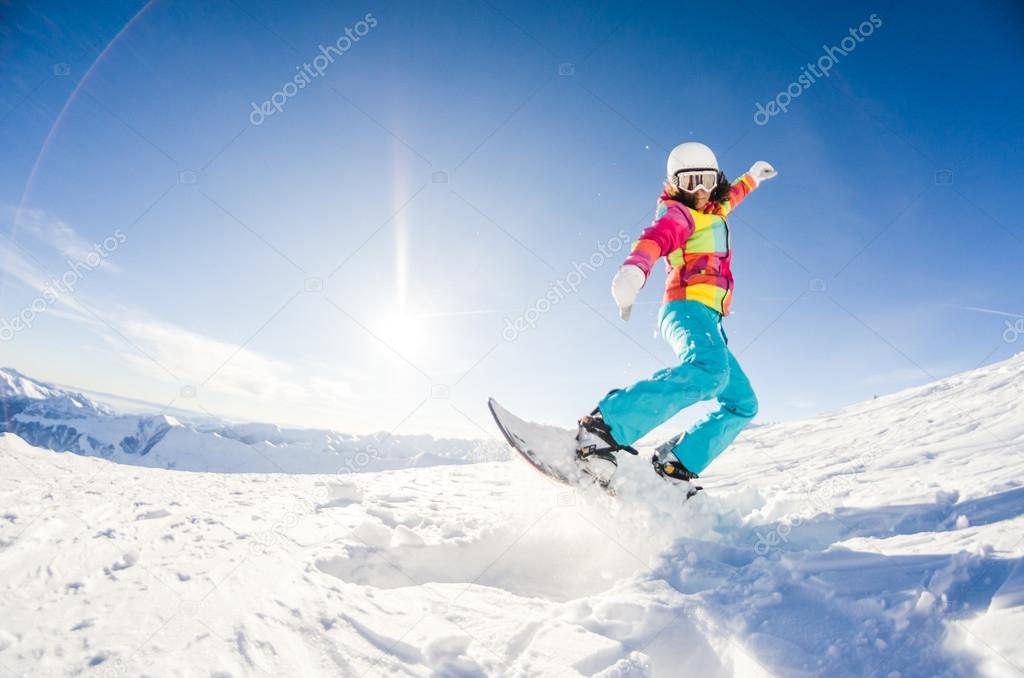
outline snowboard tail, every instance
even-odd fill
[[[528,463],[539,472],[563,484],[570,486],[577,485],[582,479],[583,475],[575,465],[575,434],[569,430],[524,421],[504,408],[491,397],[488,401],[488,406],[497,425],[507,441],[519,454]]]

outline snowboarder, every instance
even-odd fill
[[[711,149],[702,143],[687,142],[672,149],[667,162],[667,177],[652,225],[643,231],[612,281],[612,295],[623,319],[628,321],[633,303],[659,257],[667,260],[667,284],[659,319],[660,332],[679,358],[679,365],[657,371],[652,377],[607,394],[592,413],[578,420],[576,457],[584,471],[606,486],[617,468],[616,452],[637,453],[630,445],[686,407],[716,397],[721,407],[685,432],[659,446],[652,459],[655,471],[664,477],[685,482],[697,477],[735,438],[756,415],[758,403],[748,379],[728,346],[721,319],[728,314],[732,296],[731,247],[726,217],[760,183],[778,175],[770,163],[759,161],[735,182],[728,182]]]

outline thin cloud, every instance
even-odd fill
[[[978,307],[966,306],[956,306],[950,305],[951,307],[971,311],[1013,318],[1017,319],[1024,318],[1024,315],[1003,311]]]
[[[25,233],[48,246],[65,259],[78,262],[85,261],[87,256],[97,252],[96,245],[79,236],[71,225],[57,217],[41,209],[33,208],[14,209],[9,207],[4,209],[14,228],[14,233]],[[108,258],[101,258],[97,267],[110,272],[119,272],[120,268]]]
[[[164,368],[182,378],[186,384],[196,385],[205,391],[212,391],[233,397],[254,398],[266,401],[280,400],[289,402],[313,400],[321,403],[326,396],[337,401],[355,398],[354,390],[349,382],[325,376],[305,376],[291,363],[273,358],[234,343],[220,340],[162,321],[151,319],[129,319],[118,322],[120,330],[153,360],[134,355],[130,362],[158,378],[166,379]]]
[[[184,386],[196,386],[201,393],[243,416],[248,411],[266,411],[269,404],[287,404],[292,407],[312,411],[358,400],[353,381],[340,377],[329,366],[312,366],[308,369],[266,355],[236,343],[211,337],[153,317],[142,311],[115,306],[92,299],[76,291],[64,292],[37,263],[12,242],[0,240],[0,268],[5,280],[20,283],[39,299],[54,299],[41,313],[89,328],[108,344],[119,360],[132,372],[146,379],[171,386],[174,393]],[[97,309],[102,319],[93,314],[89,308]],[[69,247],[73,240],[65,239],[63,243]],[[26,297],[26,308],[33,302]],[[58,241],[65,235],[54,236]]]
[[[93,322],[80,304],[75,300],[73,295],[52,280],[40,269],[38,265],[19,252],[13,244],[9,243],[0,243],[0,268],[6,278],[14,279],[41,297],[54,299],[53,303],[44,312],[55,313],[55,306],[60,305],[66,308],[74,319],[85,322]]]

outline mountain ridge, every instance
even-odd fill
[[[3,414],[0,431],[14,433],[33,446],[87,456],[96,456],[120,463],[189,471],[319,473],[378,470],[439,463],[460,463],[508,459],[508,450],[496,440],[449,439],[423,435],[395,435],[384,432],[358,436],[325,429],[288,428],[266,423],[232,423],[225,421],[192,422],[165,414],[121,414],[75,391],[31,378],[13,368],[0,368],[0,406]]]

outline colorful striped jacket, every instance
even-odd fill
[[[723,315],[728,315],[732,297],[733,285],[729,231],[725,218],[758,184],[748,172],[733,182],[727,199],[719,203],[710,203],[701,211],[690,208],[662,193],[658,203],[655,219],[634,244],[623,265],[637,265],[648,277],[656,260],[666,256],[668,274],[664,302],[687,299],[700,301]]]

